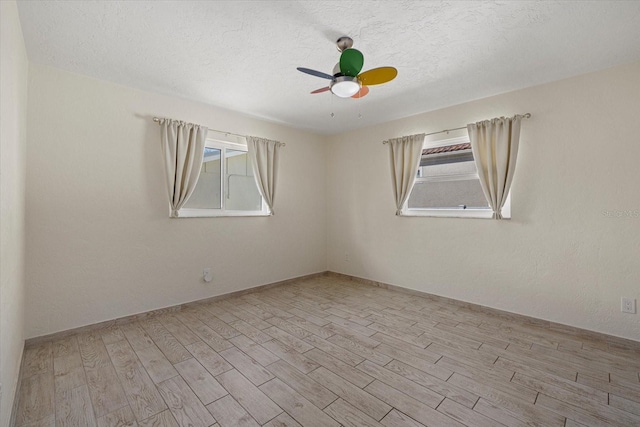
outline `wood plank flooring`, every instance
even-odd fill
[[[204,303],[139,321],[70,336],[26,349],[18,405],[17,426],[195,426],[376,426],[399,427],[446,426],[640,426],[640,345],[627,347],[565,333],[522,321],[508,320],[497,314],[469,309],[431,298],[365,285],[339,277],[325,275],[214,302]]]

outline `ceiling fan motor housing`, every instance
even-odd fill
[[[340,63],[338,62],[334,67],[332,73],[334,77],[344,76],[340,68]]]

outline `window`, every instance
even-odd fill
[[[268,215],[268,211],[255,182],[253,168],[248,156],[246,142],[242,142],[239,137],[237,141],[224,141],[217,139],[207,139],[201,171],[195,190],[179,213],[179,217],[239,216],[257,216]]]
[[[433,216],[458,217],[491,218],[492,212],[482,190],[468,137],[462,137],[434,142],[425,142],[417,177],[413,190],[403,211],[403,215],[414,216]],[[510,217],[510,201],[508,196],[502,214],[506,218]]]

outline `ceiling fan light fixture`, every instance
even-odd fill
[[[345,76],[336,77],[331,83],[330,88],[331,92],[335,95],[342,98],[348,98],[354,95],[360,91],[361,85],[357,77]]]

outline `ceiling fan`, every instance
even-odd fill
[[[360,73],[363,67],[364,61],[363,54],[356,49],[352,49],[353,41],[350,37],[344,36],[338,39],[336,43],[338,49],[341,53],[340,60],[333,70],[333,75],[303,67],[297,67],[297,70],[307,74],[330,80],[329,86],[312,91],[311,94],[315,94],[330,91],[335,95],[342,98],[361,98],[365,96],[369,93],[369,86],[377,85],[386,83],[394,79],[397,75],[397,69],[393,67],[381,67],[373,69]]]

